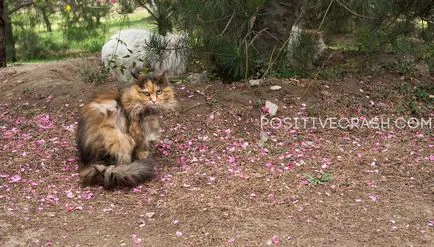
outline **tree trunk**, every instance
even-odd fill
[[[4,0],[0,0],[0,67],[6,67],[6,28],[5,15]]]
[[[52,32],[52,28],[51,23],[49,19],[48,13],[47,12],[46,7],[42,7],[41,10],[41,11],[43,18],[44,21],[47,29],[47,32]]]
[[[264,56],[269,56],[274,48],[274,47],[279,48],[289,37],[293,25],[298,17],[301,4],[301,0],[269,0],[263,8],[256,18],[254,30],[260,33],[257,40],[256,39],[255,45],[262,54]]]
[[[5,38],[6,46],[6,53],[7,59],[13,62],[17,61],[16,57],[15,40],[13,34],[13,30],[12,23],[11,23],[8,9],[6,4],[3,12],[4,16],[5,26],[5,30],[6,40]],[[0,1],[4,1],[2,0],[0,0]]]

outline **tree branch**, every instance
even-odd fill
[[[7,13],[12,14],[17,11],[21,9],[22,8],[30,6],[34,4],[33,0],[27,0],[26,2],[19,4],[17,6],[11,7],[13,8],[7,11],[9,12]]]
[[[374,20],[375,20],[379,19],[377,18],[361,15],[359,14],[350,9],[349,7],[342,3],[338,0],[336,0],[336,2],[346,9],[348,11],[354,15],[358,17]]]

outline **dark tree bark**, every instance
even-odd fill
[[[5,31],[6,39],[5,37],[6,47],[6,56],[7,60],[14,62],[17,60],[16,57],[15,40],[13,34],[13,29],[12,24],[10,20],[10,13],[8,10],[7,5],[5,5],[4,12],[3,11],[4,16],[5,26]]]
[[[6,67],[6,28],[5,15],[4,0],[0,0],[0,67]]]
[[[47,32],[52,32],[52,28],[51,23],[49,19],[49,18],[46,7],[42,7],[41,10],[41,11],[43,18],[45,24],[47,29]]]
[[[289,37],[292,27],[299,15],[301,3],[301,0],[269,0],[256,18],[255,29],[258,33],[261,33],[255,43],[259,51],[263,51],[263,55],[266,56],[270,54],[274,47],[282,45]]]

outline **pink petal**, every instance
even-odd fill
[[[377,201],[378,200],[378,196],[374,195],[370,195],[369,198],[373,201]]]
[[[94,197],[94,194],[92,192],[88,191],[86,191],[83,195],[84,199],[89,200]]]
[[[280,243],[280,237],[278,235],[274,235],[271,240],[272,240],[272,243],[276,245],[279,245]]]
[[[10,176],[9,183],[16,183],[20,181],[21,180],[21,176],[17,174],[15,175],[11,177]]]
[[[72,192],[73,191],[67,191],[66,196],[69,198],[73,198],[74,196]]]
[[[133,234],[132,237],[136,247],[142,246],[141,245],[142,239],[137,236],[136,234]]]

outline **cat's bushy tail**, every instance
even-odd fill
[[[120,165],[108,165],[102,162],[93,163],[81,169],[80,170],[80,178],[83,185],[103,185],[105,189],[111,189],[115,187],[134,187],[142,183],[147,180],[151,179],[154,175],[153,163],[151,159],[147,159],[143,160],[136,160],[130,164]]]

